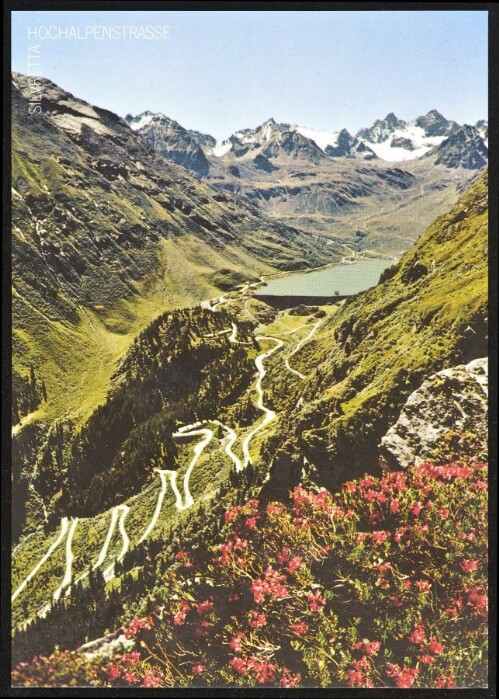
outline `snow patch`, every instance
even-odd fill
[[[374,151],[379,158],[389,162],[398,162],[417,159],[423,156],[434,147],[439,145],[445,140],[446,136],[438,136],[432,137],[426,136],[423,128],[418,126],[413,123],[409,123],[403,128],[395,130],[387,139],[380,143],[375,143],[362,139],[364,143]],[[392,140],[401,138],[410,140],[414,147],[413,151],[402,147],[392,147]]]
[[[149,124],[153,120],[155,115],[147,112],[137,117],[129,123],[131,130],[137,131],[143,128]]]
[[[217,140],[216,145],[212,148],[211,153],[216,157],[222,157],[231,150],[232,144],[230,140]]]
[[[314,141],[318,147],[324,151],[327,146],[330,145],[334,147],[337,146],[338,140],[338,132],[329,132],[321,131],[300,127],[296,127],[296,131],[303,136]]]

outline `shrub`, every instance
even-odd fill
[[[368,476],[345,484],[338,494],[294,488],[288,505],[273,503],[264,506],[255,499],[227,510],[221,544],[192,551],[179,550],[174,564],[167,574],[167,595],[146,620],[132,620],[126,635],[136,640],[136,653],[114,657],[106,668],[106,686],[274,686],[427,687],[483,686],[486,682],[487,600],[487,467],[484,463],[436,465],[429,462],[409,471],[388,473],[380,478]],[[16,669],[17,681],[33,676],[33,665]]]

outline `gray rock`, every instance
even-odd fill
[[[487,413],[488,377],[488,358],[479,358],[467,364],[443,370],[430,377],[415,391],[409,397],[397,421],[382,439],[379,448],[381,459],[389,468],[398,469],[417,465],[430,458],[439,441],[449,431],[471,431],[486,442],[488,430]]]
[[[483,138],[474,126],[464,125],[457,132],[453,133],[440,144],[431,150],[423,157],[428,158],[433,157],[435,165],[443,165],[449,169],[462,168],[470,170],[480,169],[486,166],[488,161],[488,149]]]

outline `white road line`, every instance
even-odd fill
[[[211,422],[220,426],[229,433],[229,439],[225,447],[225,451],[228,457],[232,460],[235,465],[237,471],[241,471],[243,469],[243,465],[241,461],[237,456],[232,450],[232,446],[233,447],[237,439],[237,433],[231,428],[218,420],[211,420],[207,422]]]
[[[114,509],[120,511],[119,525],[119,530],[123,540],[122,548],[116,559],[117,561],[121,561],[127,552],[129,545],[129,539],[124,526],[125,519],[129,511],[129,507],[127,505],[121,504]],[[104,571],[103,575],[106,583],[114,577],[114,572],[115,560]]]
[[[71,584],[72,576],[72,565],[74,557],[72,550],[72,541],[75,530],[78,523],[78,517],[75,517],[72,521],[67,537],[66,544],[66,564],[64,577],[58,589],[53,593],[53,600],[57,601],[59,598],[63,589],[67,587]]]
[[[189,482],[192,471],[206,445],[210,442],[213,437],[213,430],[205,428],[196,429],[188,433],[184,428],[181,432],[180,430],[172,434],[173,438],[188,437],[199,435],[204,435],[204,437],[194,448],[194,456],[189,465],[184,476],[183,482],[184,496],[184,501],[182,505],[182,498],[178,490],[176,482],[177,472],[169,471],[171,485],[176,497],[176,503],[177,509],[182,510],[189,508],[195,503],[189,490]]]
[[[233,321],[231,324],[232,328],[232,332],[228,339],[229,339],[229,342],[234,343],[236,343],[237,329],[237,327],[235,323]]]
[[[175,496],[176,500],[175,505],[179,511],[185,509],[183,503],[181,494],[177,486],[176,482],[177,472],[175,471],[170,470],[166,471],[170,478],[170,484]]]
[[[226,330],[222,330],[216,333],[210,333],[202,336],[205,338],[210,338],[226,334],[230,333],[232,331],[229,329],[224,329]]]
[[[292,373],[297,376],[301,379],[305,379],[307,377],[297,370],[293,369],[289,364],[289,359],[297,353],[312,337],[319,327],[324,321],[326,319],[321,319],[315,324],[309,334],[300,341],[295,348],[290,354],[284,361],[286,368]]]
[[[224,296],[220,297],[219,301],[214,304],[210,308],[210,310],[214,311],[218,308],[217,307],[227,302],[227,300]]]
[[[111,520],[105,541],[103,546],[101,550],[97,561],[93,567],[93,570],[96,570],[104,561],[107,555],[107,552],[113,535],[116,523],[119,513],[119,505],[112,510]]]
[[[137,542],[139,544],[146,539],[154,528],[157,520],[161,511],[163,502],[166,492],[168,484],[166,478],[166,473],[171,473],[170,471],[157,469],[160,476],[161,482],[161,488],[158,497],[155,510],[152,518],[147,528],[143,534]]]
[[[63,539],[68,528],[68,518],[64,516],[61,520],[61,530],[58,537],[55,542],[53,542],[46,553],[39,562],[21,583],[12,595],[11,599],[12,603],[22,591],[31,579],[35,576],[38,571],[52,555]]]
[[[130,508],[126,505],[121,505],[122,510],[121,515],[119,521],[119,530],[121,534],[123,541],[123,545],[121,550],[117,557],[117,561],[121,561],[125,555],[129,547],[130,542],[124,526],[125,520]]]
[[[256,341],[268,340],[276,342],[276,346],[265,352],[257,356],[255,362],[259,375],[256,384],[256,388],[258,395],[257,407],[265,413],[263,422],[249,433],[244,440],[243,445],[244,466],[253,463],[249,451],[249,444],[254,435],[262,429],[273,420],[276,416],[275,412],[265,407],[263,403],[263,398],[262,381],[266,374],[263,362],[272,354],[284,345],[283,341],[277,338],[269,336],[257,336]]]

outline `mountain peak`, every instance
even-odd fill
[[[436,119],[444,119],[443,115],[436,109],[431,109],[426,115],[426,117],[430,117]]]
[[[393,133],[396,130],[406,126],[406,122],[400,119],[391,111],[385,118],[381,120],[377,119],[370,128],[365,128],[358,131],[357,138],[364,140],[370,143],[381,143],[388,140]]]
[[[338,139],[353,139],[352,135],[349,132],[346,128],[342,128],[338,135]]]
[[[488,149],[484,140],[477,129],[473,126],[466,124],[445,138],[439,146],[430,151],[427,155],[435,157],[435,164],[439,165],[443,165],[448,168],[453,169],[461,167],[465,169],[472,170],[480,169],[486,165],[488,160]]]
[[[427,137],[439,137],[448,136],[449,134],[458,130],[459,126],[456,122],[446,119],[437,109],[431,109],[426,115],[418,117],[414,122],[415,125],[423,129]]]

